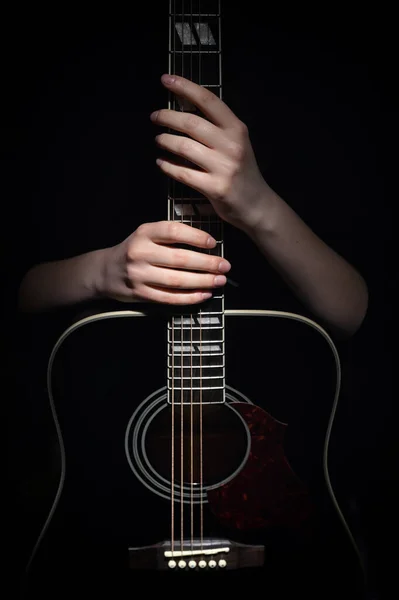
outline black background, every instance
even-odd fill
[[[397,450],[392,387],[395,261],[392,231],[396,198],[397,98],[395,83],[397,45],[393,11],[381,5],[349,10],[319,3],[318,9],[293,11],[289,6],[278,15],[260,3],[250,1],[242,4],[225,3],[222,34],[224,100],[248,126],[258,162],[267,181],[302,217],[324,239],[360,270],[370,287],[370,308],[364,325],[352,340],[340,344],[345,367],[344,399],[338,417],[334,459],[340,470],[343,499],[365,557],[376,598],[389,598],[394,556],[388,542],[395,543],[393,494],[397,467]],[[167,104],[159,78],[167,69],[167,2],[126,8],[98,9],[84,13],[66,3],[3,14],[2,87],[3,112],[2,241],[4,322],[5,384],[9,374],[12,391],[2,394],[9,413],[10,487],[6,492],[14,507],[10,551],[11,565],[18,575],[33,537],[35,517],[41,511],[31,501],[34,475],[46,473],[49,464],[45,400],[38,395],[36,405],[20,381],[27,375],[22,365],[30,361],[31,389],[41,385],[43,358],[55,336],[54,321],[61,327],[63,317],[33,319],[16,316],[16,291],[22,272],[37,261],[64,257],[119,242],[142,222],[166,218],[165,180],[155,166],[154,128],[149,119],[150,112]],[[226,301],[232,306],[298,309],[307,314],[239,231],[229,231],[225,254],[233,263],[231,276],[242,284]]]

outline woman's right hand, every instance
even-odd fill
[[[212,290],[225,284],[226,280],[225,274],[232,268],[227,259],[197,251],[173,247],[174,244],[182,244],[209,250],[216,246],[216,241],[207,232],[176,221],[160,221],[142,224],[129,237],[119,244],[104,250],[102,273],[98,287],[99,295],[125,302],[153,302],[177,305],[201,303],[212,295]]]

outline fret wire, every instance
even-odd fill
[[[182,386],[184,387],[174,387],[175,392],[176,391],[186,391],[190,392],[194,390],[194,391],[213,390],[223,389],[223,386],[214,386],[194,387],[186,387]],[[189,402],[190,401],[186,402],[188,404]]]
[[[224,313],[217,311],[201,311],[201,317],[205,315],[221,315]],[[183,317],[184,319],[184,316]],[[176,320],[176,317],[175,318]]]
[[[214,367],[216,368],[205,367],[207,375],[201,374],[201,368],[197,366],[192,368],[195,374],[191,375],[191,371],[188,373],[187,368],[185,372],[190,374],[183,375],[183,377],[179,377],[174,374],[168,375],[168,381],[172,381],[173,386],[177,380],[178,381],[189,379],[223,379],[225,376],[225,367],[218,365]],[[219,375],[214,376],[215,373]],[[177,369],[175,367],[175,372]]]
[[[217,363],[218,364],[210,365],[209,364],[202,368],[207,369],[223,369],[225,366],[223,358],[222,361]],[[186,364],[179,365],[171,366],[170,361],[168,361],[168,368],[169,366],[171,370],[177,371],[179,369],[191,369],[191,365],[184,365]],[[201,370],[199,365],[194,365],[193,363],[193,369]]]
[[[185,54],[190,54],[188,55],[197,54],[203,54],[203,51],[201,50],[183,50],[179,52],[184,55]],[[217,55],[221,54],[221,52],[220,50],[216,50],[210,51],[208,49],[207,54],[217,54]]]
[[[171,391],[175,385],[181,387],[186,387],[188,381],[191,381],[197,385],[200,385],[200,382],[203,381],[208,385],[212,385],[219,384],[225,380],[225,374],[224,370],[220,369],[211,371],[211,373],[216,373],[216,375],[207,375],[205,376],[202,374],[193,375],[189,374],[181,378],[174,376],[168,376],[168,387]],[[201,371],[198,368],[197,371]]]
[[[184,360],[190,358],[188,354],[183,354],[183,362],[180,359],[180,364],[174,363],[174,367],[171,366],[170,368],[180,369],[183,366],[188,367],[187,361]],[[214,358],[218,356],[222,356],[222,361],[224,356],[223,352],[210,352],[205,355]],[[173,359],[177,357],[171,353],[173,352],[168,351],[168,364],[170,365],[169,357]],[[199,351],[198,354],[194,354],[193,357],[194,359],[200,358],[201,354]],[[213,365],[209,359],[208,363],[203,368],[207,368]],[[196,365],[195,364],[196,368],[200,368],[200,365]],[[219,362],[217,362],[215,366],[219,366]],[[202,353],[203,357],[206,353]]]
[[[191,16],[195,16],[200,18],[203,17],[220,17],[220,14],[216,13],[192,13]],[[180,17],[185,16],[180,13],[176,13],[176,15],[174,16]]]
[[[172,386],[170,381],[173,377],[168,377],[168,385],[169,389],[175,388],[176,389],[186,388],[190,381],[193,385],[200,386],[202,380],[208,386],[213,386],[222,384],[225,378],[223,373],[215,375],[211,376],[194,376],[189,375],[185,377],[181,378],[174,378],[174,382]]]
[[[223,326],[221,325],[216,325],[212,326],[208,323],[204,323],[203,326],[200,322],[198,326],[193,325],[191,321],[190,326],[185,327],[183,324],[183,330],[198,330],[202,328],[205,324],[207,325],[209,330],[211,331],[216,330],[223,330]],[[169,323],[168,328],[169,331],[173,329],[173,328]]]
[[[207,339],[206,337],[203,337],[202,340],[195,338],[191,339],[190,336],[185,336],[183,332],[183,335],[179,337],[174,336],[174,340],[172,343],[170,339],[167,340],[170,345],[174,344],[175,348],[177,346],[179,347],[182,342],[183,347],[193,347],[201,342],[205,345],[210,346],[215,346],[213,345],[221,346],[224,344],[224,340],[223,336],[216,336],[216,335],[212,338]],[[197,330],[200,334],[203,331],[204,327]],[[189,329],[185,331],[191,331]],[[205,330],[208,331],[208,329]]]
[[[193,357],[208,356],[214,357],[215,356],[223,356],[223,352],[197,352],[193,354]],[[183,353],[183,358],[188,358],[188,353],[186,354]],[[168,355],[173,357],[175,355],[172,353],[168,352]],[[184,343],[183,346],[184,348]]]

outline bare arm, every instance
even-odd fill
[[[176,76],[162,76],[162,83],[178,96],[182,96],[201,110],[208,120],[179,111],[165,110],[157,111],[150,116],[154,123],[185,133],[189,138],[163,133],[156,138],[159,146],[196,164],[201,170],[175,164],[168,160],[158,161],[160,168],[167,175],[190,186],[208,197],[218,214],[226,221],[246,232],[262,253],[295,293],[315,315],[339,337],[352,336],[360,326],[367,311],[368,295],[366,284],[361,275],[344,259],[318,237],[290,207],[287,203],[274,192],[263,178],[257,164],[246,125],[240,121],[227,105],[211,92],[182,77]]]
[[[102,265],[104,258],[104,250],[98,250],[63,260],[42,263],[34,266],[24,275],[19,288],[18,301],[19,310],[23,312],[40,312],[93,299],[99,296],[100,291],[99,286],[102,270]]]
[[[227,260],[204,253],[196,252],[196,248],[213,248],[217,242],[206,232],[178,222],[160,221],[141,225],[127,238],[115,246],[90,252],[68,259],[36,265],[25,274],[19,289],[19,309],[24,312],[40,312],[99,298],[109,298],[124,302],[156,302],[168,304],[193,304],[202,302],[211,295],[213,289],[226,283],[225,274],[232,267]],[[193,250],[173,248],[174,243],[191,245]]]
[[[360,326],[367,312],[368,292],[364,279],[351,265],[318,237],[290,207],[267,184],[259,171],[250,142],[247,128],[220,99],[210,92],[181,77],[163,79],[163,84],[199,107],[210,120],[173,110],[160,110],[150,115],[153,122],[185,133],[192,138],[162,133],[156,138],[158,145],[197,164],[201,170],[175,164],[167,160],[159,160],[160,169],[167,175],[197,190],[208,198],[221,218],[247,233],[269,262],[316,317],[340,337],[350,337]],[[178,242],[206,248],[208,238],[205,233],[179,223],[162,222],[143,225],[126,240],[117,246],[55,263],[40,265],[30,270],[22,282],[20,292],[20,306],[22,310],[36,311],[99,297],[108,297],[126,301],[149,301],[176,304],[191,304],[203,301],[210,289],[224,284],[225,277],[216,283],[215,275],[227,272],[231,266],[226,260],[220,268],[215,259],[198,252],[168,248],[166,244]]]
[[[22,281],[19,292],[19,309],[24,312],[38,312],[103,297],[109,297],[128,302],[151,301],[179,304],[197,303],[207,298],[203,294],[225,282],[223,275],[232,266],[225,260],[221,269],[216,262],[216,258],[195,252],[195,246],[204,246],[207,242],[207,234],[179,223],[158,222],[142,226],[120,245],[87,253],[65,260],[39,264],[28,271]],[[361,325],[367,311],[368,295],[366,283],[356,269],[321,240],[279,196],[268,189],[263,199],[262,208],[258,217],[241,226],[299,299],[340,338],[353,335]],[[193,245],[193,251],[174,250],[163,245],[166,240],[172,242],[184,241]],[[218,274],[223,276],[218,285],[213,279]],[[204,270],[204,276],[189,271]],[[180,270],[174,272],[172,266]],[[188,269],[186,274],[180,269]]]
[[[349,337],[357,331],[366,315],[368,304],[368,290],[365,280],[358,271],[314,233],[289,205],[269,188],[266,188],[263,203],[264,208],[257,220],[243,228],[269,262],[287,284],[292,291],[312,313],[339,337]]]

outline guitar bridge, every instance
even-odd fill
[[[259,567],[264,564],[264,546],[242,544],[228,540],[211,538],[202,540],[185,540],[183,545],[177,541],[172,549],[171,541],[166,541],[156,544],[139,548],[129,548],[129,564],[131,569],[142,570],[181,571],[233,570],[235,569]]]

